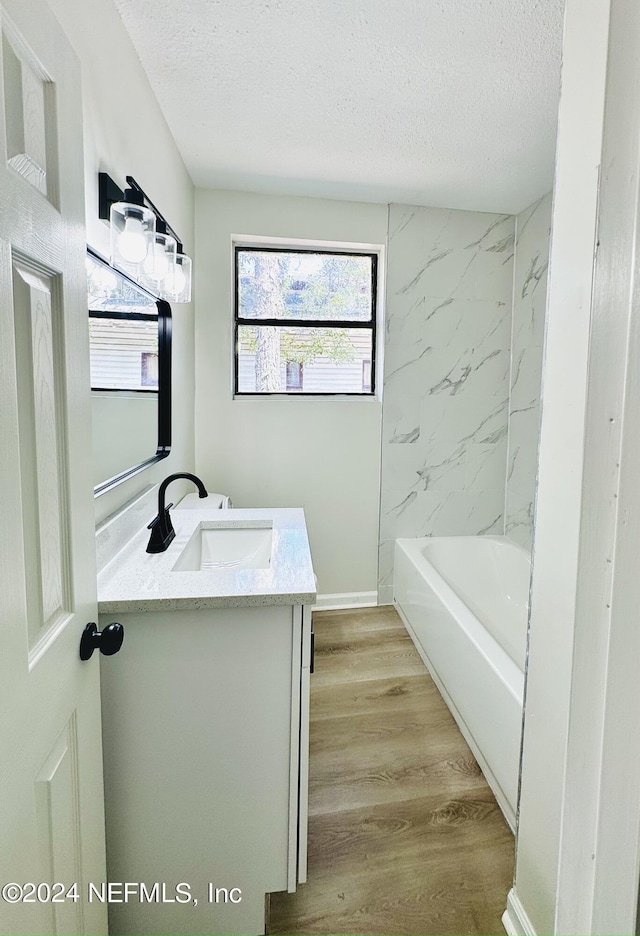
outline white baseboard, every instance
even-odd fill
[[[509,892],[507,899],[507,907],[502,917],[502,922],[508,936],[536,936],[536,932],[513,887]]]
[[[354,608],[366,608],[378,606],[377,591],[372,591],[368,592],[347,593],[327,594],[318,594],[316,604],[312,606],[312,610],[322,611],[323,610],[340,610]]]

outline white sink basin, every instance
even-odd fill
[[[200,524],[180,555],[171,571],[213,571],[268,568],[270,564],[272,545],[272,522],[243,527],[231,526],[223,522],[209,521]]]

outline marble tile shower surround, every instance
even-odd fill
[[[505,533],[521,545],[531,549],[533,530],[533,511],[536,477],[540,413],[540,399],[552,201],[550,193],[516,216],[516,242],[514,272],[513,314],[508,446],[505,504]]]
[[[505,215],[393,205],[389,208],[389,229],[385,347],[379,583],[381,604],[391,601],[394,539],[405,536],[502,533],[504,529],[505,476],[509,406],[514,237],[514,217]]]

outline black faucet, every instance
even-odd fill
[[[159,488],[158,514],[147,527],[152,531],[146,551],[150,553],[158,553],[166,550],[176,535],[170,518],[169,509],[173,506],[172,502],[165,507],[165,493],[169,484],[176,479],[184,478],[193,481],[198,488],[200,498],[206,498],[208,494],[202,481],[195,475],[188,473],[175,473],[164,479]]]

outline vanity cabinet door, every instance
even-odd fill
[[[109,880],[171,883],[187,881],[198,906],[185,903],[112,903],[108,909],[111,932],[132,934],[211,933],[242,934],[264,932],[265,894],[297,885],[302,616],[301,607],[277,606],[143,612],[118,615],[127,635],[123,653],[103,660],[102,685]],[[239,902],[210,900],[210,886],[240,892]]]

